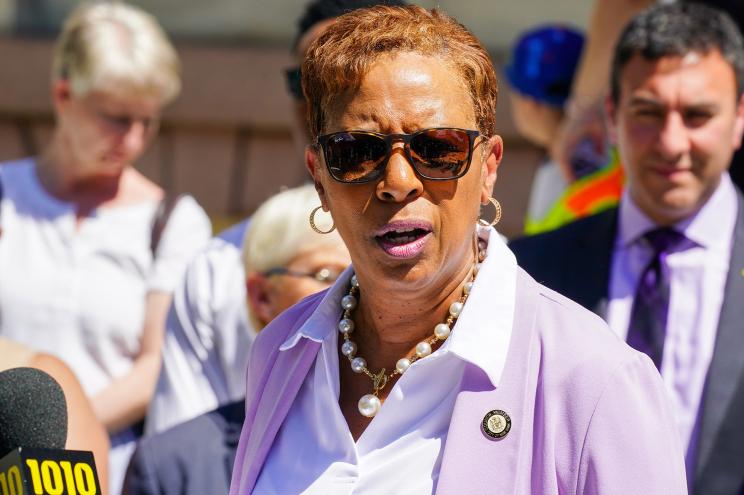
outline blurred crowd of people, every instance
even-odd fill
[[[295,106],[295,131],[304,144],[308,184],[276,193],[248,218],[214,237],[207,214],[192,196],[169,193],[137,171],[136,164],[157,132],[161,111],[180,95],[180,57],[156,19],[138,7],[118,2],[84,3],[67,18],[55,44],[50,91],[56,121],[51,140],[41,154],[0,164],[0,370],[28,365],[48,372],[62,385],[69,405],[68,449],[93,450],[104,491],[114,494],[330,493],[337,482],[340,492],[585,493],[744,494],[744,362],[739,351],[744,344],[744,153],[740,151],[744,125],[744,10],[736,1],[597,0],[586,32],[561,24],[534,25],[515,40],[503,74],[517,131],[544,153],[530,195],[524,237],[506,243],[495,232],[502,206],[491,195],[504,146],[494,119],[498,90],[493,65],[477,39],[450,17],[396,0],[311,0],[299,19],[292,50],[296,65],[284,74]],[[503,477],[478,477],[496,454],[505,457]],[[491,203],[497,209],[494,221],[478,221],[479,207]]]

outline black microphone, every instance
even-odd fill
[[[0,495],[95,495],[101,492],[92,452],[64,450],[67,437],[67,408],[63,390],[51,376],[40,370],[32,368],[13,368],[0,373],[0,456],[5,456],[0,459]]]
[[[32,368],[13,368],[0,373],[0,457],[20,446],[64,449],[67,436],[67,411],[65,397],[61,387],[51,376],[40,370]]]

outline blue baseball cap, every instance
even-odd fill
[[[550,105],[562,107],[570,93],[571,85],[581,54],[584,41],[584,37],[580,32],[568,27],[550,25],[537,27],[521,35],[513,49],[510,63],[505,69],[505,74],[512,87],[518,92]]]

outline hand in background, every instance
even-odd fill
[[[580,178],[593,172],[605,165],[608,160],[608,135],[606,123],[604,117],[602,101],[598,101],[590,104],[581,106],[570,104],[563,120],[557,132],[557,136],[550,149],[551,158],[557,163],[567,183],[569,184]]]

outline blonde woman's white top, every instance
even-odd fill
[[[144,322],[146,294],[151,291],[171,293],[180,279],[188,261],[208,240],[211,229],[209,219],[193,198],[186,196],[178,201],[162,234],[154,260],[150,247],[152,224],[160,201],[155,200],[132,205],[96,209],[78,225],[74,205],[54,198],[39,183],[33,158],[0,164],[0,184],[3,190],[0,215],[0,335],[60,358],[73,370],[88,395],[92,396],[129,371],[140,350]],[[136,432],[130,427],[112,436],[109,460],[109,493],[119,493],[125,470],[136,440]]]
[[[73,369],[87,393],[93,396],[116,378],[127,373],[139,351],[145,311],[145,297],[148,291],[172,292],[190,258],[210,237],[210,222],[201,207],[190,197],[183,197],[175,207],[162,235],[155,261],[150,251],[151,228],[158,201],[96,210],[77,227],[74,206],[50,196],[38,181],[34,159],[27,159],[0,165],[0,181],[4,190],[0,211],[0,335],[61,358]]]

